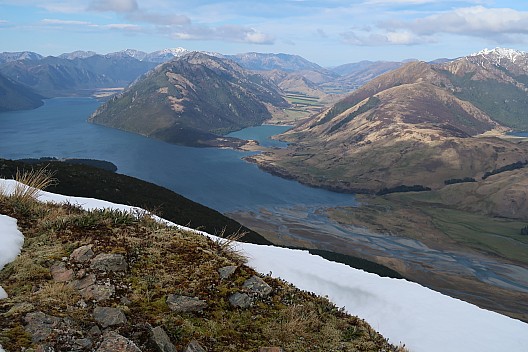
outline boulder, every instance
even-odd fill
[[[204,348],[195,340],[192,340],[187,346],[184,351],[185,352],[206,352]]]
[[[272,292],[272,288],[263,280],[257,276],[253,275],[251,278],[245,281],[242,287],[246,289],[251,293],[255,293],[263,297],[268,295]]]
[[[167,334],[164,329],[160,326],[151,329],[151,341],[156,348],[158,352],[177,352],[177,350],[170,340],[169,336]]]
[[[102,271],[119,272],[123,272],[128,270],[128,266],[124,255],[120,254],[105,253],[101,253],[91,260],[91,268],[97,270]]]
[[[218,269],[218,273],[219,273],[221,279],[226,279],[228,278],[236,271],[237,267],[237,266],[228,266]]]
[[[32,342],[36,343],[44,340],[50,335],[51,335],[54,330],[60,329],[64,326],[62,319],[44,313],[40,311],[28,313],[23,320],[27,323],[25,329],[31,336]]]
[[[251,298],[245,293],[235,292],[237,293],[232,294],[228,299],[231,305],[235,307],[243,308],[244,309],[250,307],[251,303]]]
[[[72,281],[71,286],[75,289],[80,291],[96,283],[96,277],[94,274],[90,274],[81,279]]]
[[[126,324],[127,320],[125,315],[120,309],[109,307],[96,307],[93,312],[93,316],[96,321],[101,327],[105,328],[111,326]]]
[[[179,313],[194,312],[200,312],[208,306],[206,302],[195,297],[191,297],[171,294],[169,294],[166,300],[167,305],[171,310]]]
[[[141,352],[141,351],[134,342],[119,334],[113,331],[107,331],[103,336],[103,340],[96,351],[97,352]]]
[[[94,255],[94,253],[92,249],[92,245],[85,245],[74,250],[70,256],[70,260],[73,262],[80,263],[84,263],[90,260]]]
[[[61,262],[56,262],[56,263],[52,265],[50,269],[52,277],[55,282],[67,282],[72,280],[74,276],[74,271],[70,269],[67,269],[65,263]]]
[[[106,286],[108,285],[101,285],[95,284],[97,285],[91,285],[80,291],[83,298],[87,300],[103,301],[109,299],[110,299],[115,292],[115,287],[112,285]]]

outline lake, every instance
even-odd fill
[[[287,180],[263,172],[255,165],[242,160],[249,152],[223,149],[183,147],[118,130],[88,123],[87,118],[101,103],[91,98],[53,98],[45,101],[43,106],[35,110],[0,113],[0,157],[10,159],[50,157],[65,158],[90,158],[110,161],[118,167],[117,172],[142,179],[168,188],[193,200],[222,212],[301,205],[309,207],[347,205],[355,205],[354,196],[304,186],[295,181]],[[285,131],[289,127],[265,125],[246,129],[230,134],[237,138],[258,140],[262,145],[280,147],[286,144],[268,137]]]

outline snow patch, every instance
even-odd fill
[[[4,266],[14,260],[19,254],[23,244],[24,238],[22,234],[18,229],[16,219],[0,214],[0,270],[2,270]],[[4,289],[0,285],[0,300],[8,297]]]

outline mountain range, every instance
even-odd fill
[[[76,51],[55,56],[44,56],[34,52],[0,52],[0,73],[14,81],[47,98],[61,96],[95,96],[98,90],[108,88],[124,88],[136,79],[159,64],[175,59],[192,51],[180,47],[160,50],[149,53],[133,49],[128,49],[103,55],[90,51]],[[341,94],[352,90],[380,74],[396,67],[402,63],[380,62],[363,62],[356,64],[349,64],[334,68],[324,68],[297,55],[261,53],[248,53],[232,55],[204,52],[208,55],[234,61],[247,70],[255,71],[273,81],[286,92],[300,93],[305,92],[314,97],[325,98],[330,94]]]
[[[346,191],[361,192],[376,192],[397,187],[418,185],[424,188],[441,189],[449,179],[469,179],[480,180],[488,172],[512,165],[524,165],[528,160],[528,146],[524,143],[497,137],[508,130],[528,130],[528,120],[524,112],[528,110],[527,53],[504,49],[495,49],[477,53],[452,61],[436,64],[412,62],[372,80],[331,107],[280,137],[291,144],[287,149],[271,151],[252,157],[261,167],[287,177],[292,177],[308,184]],[[526,192],[517,192],[514,197],[517,201],[512,203],[511,198],[501,196],[486,212],[528,216],[522,209]]]

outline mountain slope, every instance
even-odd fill
[[[261,76],[245,70],[230,60],[209,56],[202,53],[194,52],[159,66],[137,81],[124,92],[99,108],[90,118],[91,122],[125,130],[174,143],[192,145],[215,145],[225,140],[217,135],[259,124],[272,117],[266,105],[284,108],[288,105],[275,86]]]
[[[274,172],[315,185],[347,191],[375,192],[401,185],[420,185],[433,188],[442,188],[445,180],[469,178],[479,179],[487,172],[518,162],[527,162],[528,143],[476,135],[505,132],[509,127],[520,128],[528,127],[528,119],[519,111],[528,111],[526,87],[523,82],[527,67],[525,63],[526,54],[517,52],[506,55],[502,52],[493,51],[470,56],[434,66],[423,62],[414,62],[376,78],[312,119],[284,134],[281,138],[293,144],[287,149],[253,157],[261,166]]]
[[[31,90],[7,78],[0,74],[0,112],[7,111],[33,109],[43,105],[42,99],[43,97],[35,93]]]
[[[54,57],[48,57],[37,60],[16,60],[5,63],[0,66],[0,73],[18,82],[31,88],[40,94],[47,97],[81,95],[89,95],[94,89],[101,88],[122,87],[127,85],[142,74],[154,67],[155,63],[143,62],[128,56],[119,58],[107,57],[99,55],[91,55],[84,53],[72,53],[74,59]]]

